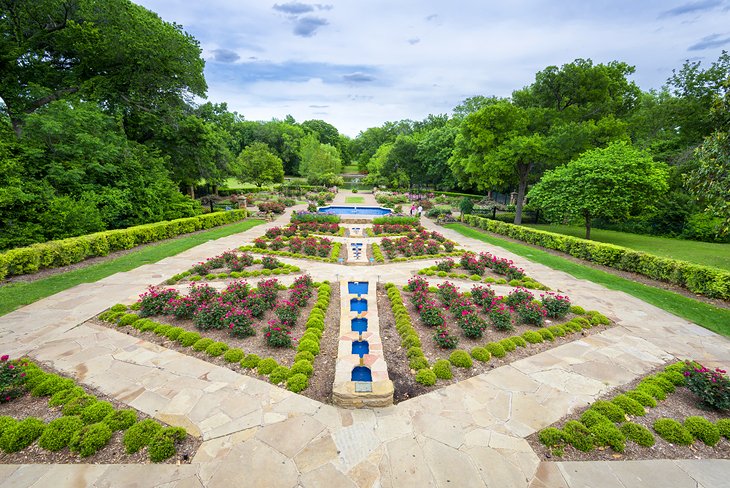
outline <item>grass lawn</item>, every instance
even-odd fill
[[[80,284],[94,282],[116,273],[128,271],[143,265],[157,262],[167,257],[175,255],[208,241],[245,231],[265,221],[259,220],[246,220],[233,224],[216,228],[197,234],[179,238],[146,247],[111,260],[79,269],[51,276],[28,283],[20,282],[7,285],[0,287],[0,315],[6,314],[18,308]]]
[[[628,233],[594,228],[591,232],[591,240],[608,243],[656,255],[695,263],[730,270],[730,244],[711,243],[659,237]],[[527,227],[582,238],[586,235],[584,227],[559,225],[533,224],[526,224]]]
[[[350,203],[354,204],[363,203],[365,202],[365,198],[361,196],[349,196],[345,198],[345,203]]]
[[[351,174],[358,173],[358,166],[356,165],[344,165],[342,169],[342,174]]]
[[[455,230],[465,236],[477,239],[501,247],[530,260],[547,266],[554,269],[566,272],[577,278],[591,281],[602,285],[610,289],[622,291],[675,315],[686,319],[719,334],[730,337],[730,310],[721,308],[683,296],[673,292],[631,281],[609,273],[576,263],[550,253],[521,244],[515,243],[488,235],[481,231],[461,224],[450,224],[445,227]]]

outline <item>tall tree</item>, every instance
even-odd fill
[[[238,157],[233,168],[233,172],[236,178],[243,182],[252,182],[260,188],[263,184],[272,183],[279,183],[283,182],[284,176],[283,164],[280,158],[271,152],[269,148],[265,143],[259,142],[255,142],[244,149]]]
[[[414,184],[421,184],[425,179],[425,175],[418,156],[418,144],[413,136],[408,136],[400,135],[396,139],[389,152],[384,165],[381,170],[381,174],[391,180],[397,173],[401,172],[407,176],[409,187],[413,188]]]
[[[334,147],[328,144],[321,144],[318,140],[315,134],[309,134],[302,139],[300,156],[301,160],[300,167],[300,174],[308,179],[311,184],[316,184],[331,185],[339,182],[338,176],[342,169],[341,160],[339,156],[339,151]]]
[[[591,225],[593,219],[600,218],[617,221],[621,221],[649,206],[668,189],[667,180],[667,169],[664,164],[654,162],[651,156],[625,142],[614,142],[605,148],[588,151],[577,159],[552,171],[547,171],[539,182],[531,188],[528,196],[532,204],[544,210],[551,221],[561,221],[579,218],[583,219],[586,231],[586,239],[590,239]]]

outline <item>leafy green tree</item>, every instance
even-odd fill
[[[234,176],[242,182],[252,182],[259,187],[267,183],[279,183],[283,182],[284,176],[283,162],[279,157],[272,153],[267,145],[261,142],[254,142],[243,150],[238,157],[233,169]]]
[[[612,142],[607,148],[590,150],[568,164],[546,172],[538,183],[532,187],[528,195],[531,204],[544,210],[551,221],[559,221],[581,218],[585,221],[586,239],[590,239],[591,224],[593,219],[600,218],[617,221],[625,219],[650,205],[668,189],[667,180],[667,169],[664,164],[655,162],[650,155],[624,142]]]
[[[244,148],[255,142],[263,142],[282,160],[285,173],[290,175],[299,174],[300,154],[300,143],[305,134],[303,129],[291,121],[274,120],[268,121],[242,121],[236,124],[235,134],[239,147]]]
[[[449,159],[453,151],[455,140],[459,130],[457,123],[448,123],[440,127],[436,127],[416,135],[418,146],[417,157],[422,166],[422,171],[425,172],[425,180],[437,188],[446,189],[453,189],[456,185],[456,180],[448,164]]]
[[[391,181],[397,173],[401,173],[405,175],[411,188],[416,184],[420,184],[424,181],[425,177],[418,154],[418,144],[416,140],[413,136],[408,136],[400,135],[396,139],[389,152],[384,165],[381,170],[381,174]]]
[[[328,144],[339,149],[340,135],[336,127],[322,120],[317,119],[313,119],[302,122],[300,125],[307,133],[315,134],[321,144]]]
[[[300,156],[301,160],[300,167],[300,174],[308,179],[311,184],[331,184],[334,182],[333,177],[340,174],[342,169],[342,164],[339,156],[339,152],[335,147],[328,144],[321,144],[318,140],[316,134],[309,134],[302,139],[301,143]],[[324,175],[328,175],[325,179]]]

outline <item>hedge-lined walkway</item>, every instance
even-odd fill
[[[342,410],[307,399],[246,376],[112,330],[82,323],[116,302],[131,302],[151,283],[157,283],[203,259],[251,241],[271,226],[286,224],[289,217],[196,247],[178,256],[63,292],[0,318],[0,345],[5,355],[28,354],[159,419],[185,427],[205,440],[191,465],[92,466],[88,465],[0,465],[3,486],[91,486],[259,486],[406,487],[443,486],[476,487],[723,486],[730,471],[730,461],[647,461],[603,463],[541,463],[524,438],[612,388],[637,378],[671,357],[691,357],[713,366],[730,365],[730,341],[630,297],[524,260],[504,250],[438,227],[438,231],[474,252],[485,250],[512,260],[541,282],[567,293],[578,305],[599,310],[617,322],[618,326],[388,408],[375,410]],[[309,271],[315,279],[380,279],[401,285],[428,262],[421,261],[375,266],[350,266],[285,259]],[[437,228],[426,219],[426,227]]]

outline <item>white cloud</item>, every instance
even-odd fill
[[[648,0],[641,2],[625,0],[599,4],[581,1],[521,0],[498,3],[469,0],[448,4],[434,0],[406,0],[398,2],[373,0],[367,2],[333,1],[323,5],[305,1],[275,2],[212,0],[205,3],[186,3],[170,0],[138,0],[141,4],[161,15],[163,19],[179,23],[200,41],[209,62],[206,71],[210,100],[228,102],[230,108],[250,119],[282,118],[291,113],[298,121],[313,117],[325,119],[350,136],[388,120],[405,118],[418,119],[432,113],[447,113],[465,97],[479,94],[505,96],[533,81],[535,73],[550,65],[560,65],[578,58],[591,58],[595,62],[624,61],[637,67],[634,79],[643,89],[658,88],[685,59],[697,53],[688,51],[712,33],[725,33],[730,22],[730,11],[720,8],[722,1]],[[701,51],[707,62],[718,58],[720,46]],[[691,13],[694,22],[687,22],[687,16],[666,13]]]

